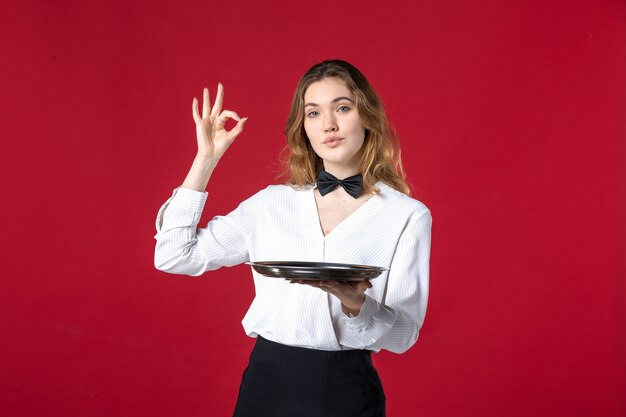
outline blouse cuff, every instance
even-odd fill
[[[343,318],[346,324],[349,328],[357,330],[361,330],[367,327],[371,321],[378,307],[378,303],[370,297],[366,295],[365,300],[360,310],[359,315],[355,317],[351,315],[350,317],[344,316]]]
[[[372,298],[366,295],[366,299],[358,316],[353,318],[343,315],[339,321],[339,325],[340,343],[347,348],[358,349],[367,349],[372,346],[391,330],[396,320],[396,313],[394,310],[384,306]]]
[[[166,231],[173,228],[183,226],[196,225],[199,220],[208,195],[206,192],[200,192],[179,187],[174,190],[172,195],[161,207],[157,215],[156,222],[156,226],[157,232]],[[164,212],[169,209],[168,216],[164,218]]]
[[[197,212],[202,212],[204,206],[207,199],[208,193],[206,192],[200,192],[180,187],[175,189],[172,196],[170,200],[170,206],[194,211]]]

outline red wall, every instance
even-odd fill
[[[434,218],[430,309],[418,344],[403,356],[383,352],[374,358],[387,388],[389,416],[592,416],[623,417],[626,413],[626,267],[624,259],[626,60],[626,7],[621,0],[505,1],[305,2],[154,2],[56,1],[4,5],[0,18],[1,77],[0,156],[2,203],[0,322],[0,414],[10,416],[229,416],[253,341],[246,338],[239,323],[254,293],[248,268],[241,266],[194,278],[169,276],[152,268],[155,211],[183,179],[196,149],[190,101],[206,85],[214,90],[218,80],[225,84],[226,107],[250,118],[246,131],[229,151],[212,180],[206,219],[234,208],[238,202],[275,180],[277,154],[283,144],[282,130],[296,82],[309,65],[333,56],[351,61],[367,75],[383,97],[403,143],[404,161],[417,197],[430,207]]]

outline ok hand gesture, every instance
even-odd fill
[[[220,159],[238,135],[242,132],[248,118],[240,118],[235,112],[228,110],[222,110],[223,99],[224,95],[222,83],[218,84],[217,96],[213,107],[211,108],[208,89],[204,88],[203,92],[202,115],[200,115],[197,97],[194,97],[192,106],[193,116],[196,126],[196,131],[198,146],[198,157],[207,160],[211,160],[214,164]],[[229,132],[225,128],[225,123],[229,118],[238,122]]]

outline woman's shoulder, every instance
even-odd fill
[[[273,206],[277,203],[286,203],[290,201],[299,201],[300,197],[304,197],[311,191],[313,187],[312,185],[298,186],[293,186],[286,184],[270,184],[255,193],[245,201],[253,201],[264,205],[268,204]]]
[[[281,195],[285,196],[290,195],[298,195],[307,192],[311,191],[314,186],[309,184],[301,186],[297,186],[288,184],[271,184],[266,187],[263,191],[270,195]]]
[[[380,195],[384,201],[387,201],[389,206],[399,209],[417,213],[420,214],[424,212],[429,212],[428,207],[422,202],[397,190],[394,188],[383,182],[378,182],[376,185]]]

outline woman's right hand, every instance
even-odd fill
[[[224,94],[222,84],[219,82],[216,99],[212,108],[211,108],[208,89],[204,88],[203,93],[202,114],[200,115],[197,97],[194,97],[192,106],[193,116],[196,126],[198,149],[197,157],[206,160],[211,161],[215,164],[223,155],[236,138],[242,132],[248,118],[240,118],[235,112],[227,110],[222,111],[222,107]],[[225,123],[229,118],[238,122],[229,132],[225,128]]]

